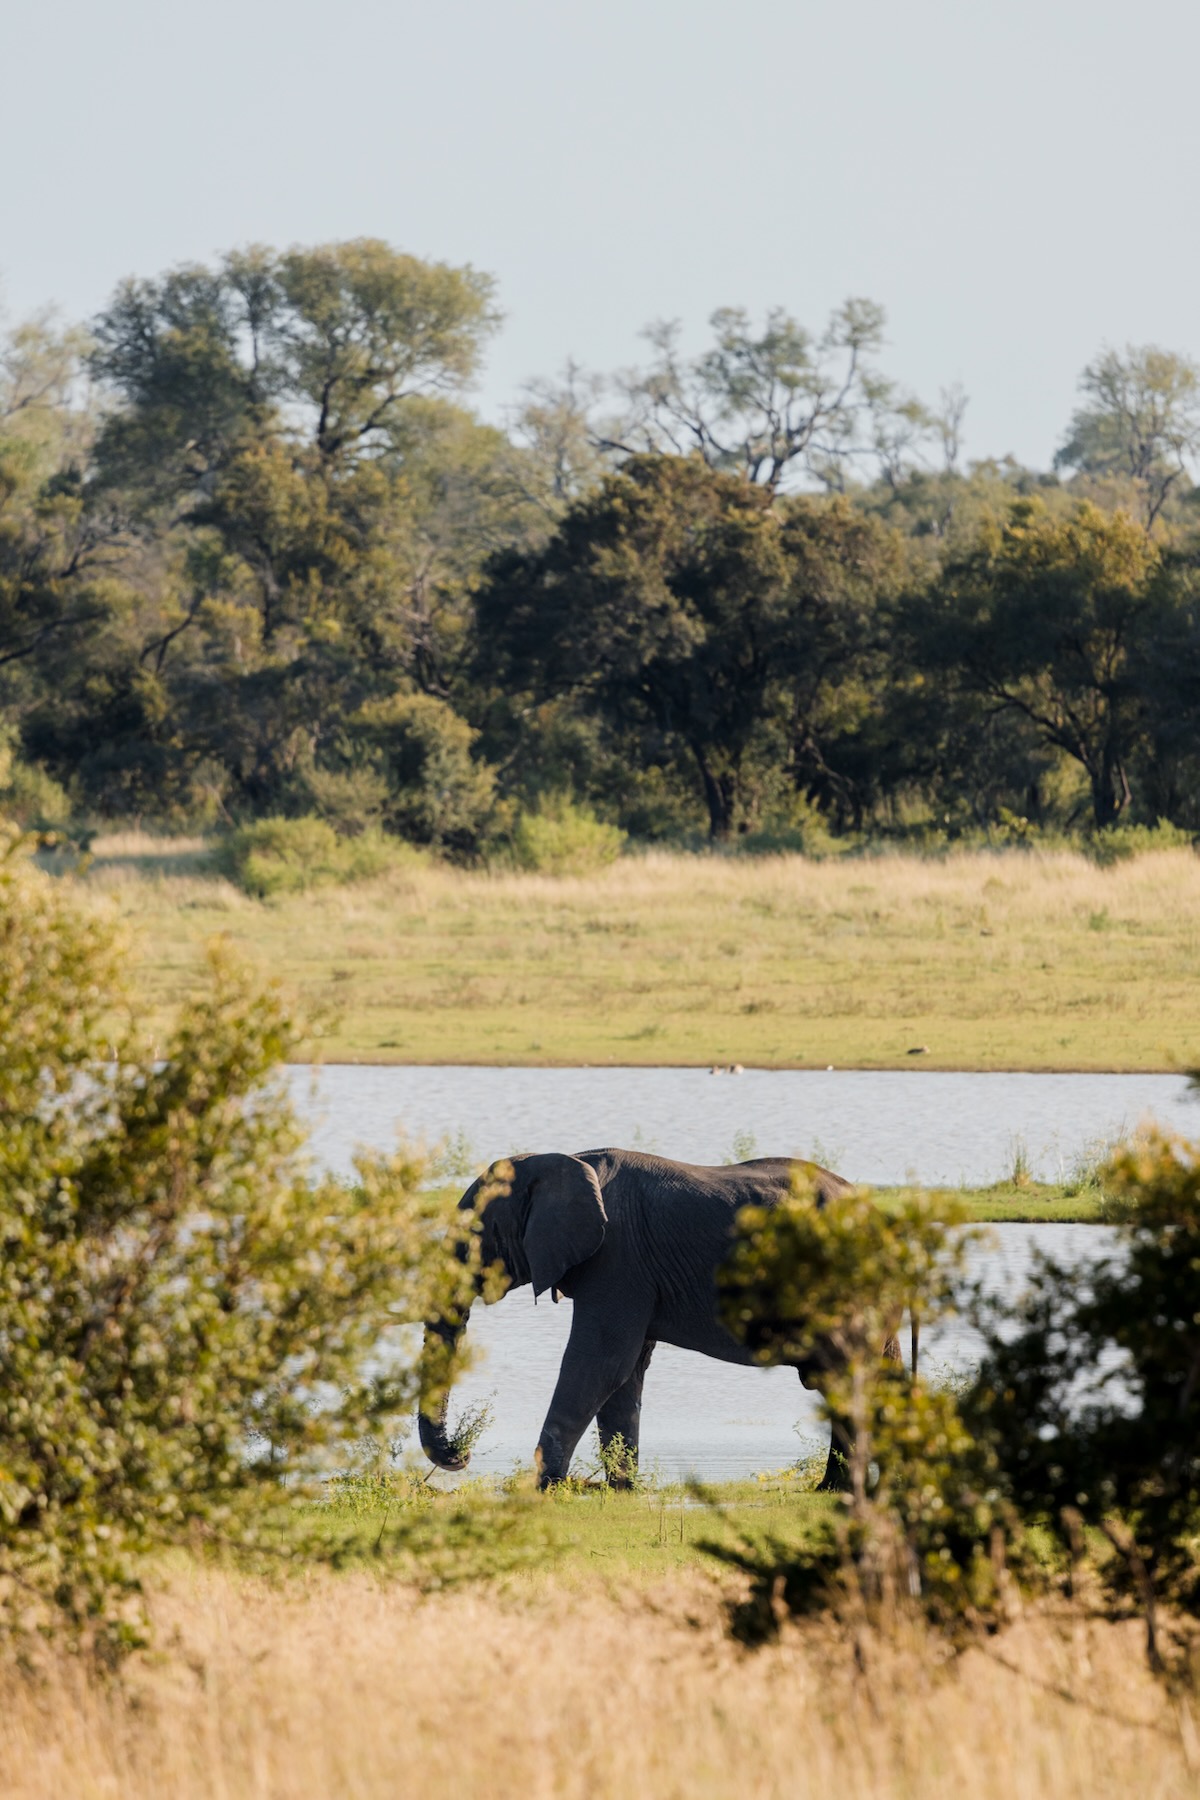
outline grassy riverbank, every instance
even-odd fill
[[[986,1187],[936,1190],[960,1208],[967,1222],[974,1224],[1101,1223],[1113,1218],[1111,1203],[1097,1181],[1088,1174],[1079,1179],[1056,1183],[1043,1183],[1027,1179],[999,1181]],[[890,1189],[876,1189],[876,1193],[886,1206]]]
[[[47,1658],[36,1683],[0,1669],[0,1765],[11,1800],[246,1797],[352,1794],[364,1800],[411,1791],[485,1797],[736,1796],[830,1795],[852,1800],[1013,1800],[1117,1800],[1135,1792],[1170,1800],[1194,1794],[1195,1705],[1149,1677],[1140,1623],[1097,1620],[1082,1601],[1027,1612],[1018,1624],[958,1655],[913,1624],[851,1634],[822,1617],[785,1627],[778,1641],[748,1653],[729,1634],[740,1583],[694,1547],[697,1539],[738,1528],[787,1540],[831,1506],[819,1496],[723,1489],[728,1519],[653,1495],[444,1496],[421,1503],[425,1548],[378,1509],[350,1522],[355,1538],[341,1574],[311,1562],[253,1575],[178,1558],[151,1580],[158,1649],[129,1663],[118,1682],[91,1681],[77,1658]]]
[[[163,1020],[190,989],[206,941],[221,933],[260,968],[276,972],[334,1020],[316,1047],[330,1060],[516,1064],[562,1063],[1008,1069],[1160,1069],[1200,1062],[1200,859],[1190,850],[1156,852],[1104,869],[1073,853],[967,853],[934,859],[895,855],[828,861],[654,855],[626,859],[589,878],[468,872],[419,863],[371,882],[264,902],[250,899],[209,871],[203,843],[129,837],[100,840],[82,886],[115,902],[130,931],[138,983],[153,1021]]]

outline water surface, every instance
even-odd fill
[[[314,1125],[314,1147],[324,1164],[344,1171],[356,1142],[386,1147],[399,1132],[428,1141],[454,1136],[469,1158],[481,1162],[506,1153],[625,1146],[708,1164],[756,1154],[812,1154],[853,1180],[983,1184],[1005,1174],[1019,1145],[1035,1173],[1052,1180],[1147,1118],[1200,1137],[1200,1113],[1182,1077],[1135,1075],[793,1071],[714,1076],[694,1069],[379,1067],[339,1066],[289,1072],[297,1100]],[[777,1468],[820,1446],[816,1403],[789,1369],[761,1370],[724,1364],[660,1345],[647,1376],[642,1421],[642,1462],[672,1479],[691,1473],[712,1481]],[[471,1464],[481,1472],[502,1472],[530,1462],[570,1327],[571,1303],[534,1302],[522,1289],[492,1308],[475,1307],[469,1332],[482,1357],[456,1389],[455,1407],[490,1397],[495,1417]],[[1065,1225],[997,1226],[972,1261],[990,1288],[1017,1292],[1038,1247],[1075,1266],[1100,1252],[1112,1238],[1104,1228]],[[951,1366],[968,1363],[974,1346],[965,1328],[953,1324],[923,1336],[922,1357]],[[592,1432],[575,1457],[578,1472],[595,1452]]]
[[[1096,1148],[1131,1130],[1147,1115],[1191,1135],[1200,1135],[1200,1108],[1189,1097],[1185,1077],[1160,1075],[965,1073],[908,1071],[750,1071],[738,1076],[685,1068],[530,1068],[330,1065],[314,1077],[304,1068],[289,1071],[298,1101],[315,1126],[314,1145],[326,1164],[345,1170],[355,1143],[388,1146],[400,1131],[429,1142],[449,1136],[460,1140],[478,1163],[512,1152],[634,1147],[682,1160],[713,1164],[755,1155],[814,1155],[854,1181],[895,1184],[911,1178],[929,1183],[982,1185],[1008,1172],[1016,1145],[1022,1146],[1036,1175],[1057,1179]]]

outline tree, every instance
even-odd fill
[[[487,554],[531,535],[542,516],[526,491],[522,453],[456,404],[496,320],[489,279],[472,270],[424,263],[370,239],[279,254],[260,248],[123,286],[97,323],[90,370],[111,401],[78,497],[85,519],[114,514],[127,526],[122,578],[132,597],[118,626],[99,618],[86,667],[49,644],[25,738],[90,804],[186,814],[203,808],[293,810],[338,787],[345,768],[345,721],[368,700],[408,686],[448,699],[462,665],[471,591]]]
[[[1129,346],[1122,353],[1110,348],[1085,368],[1078,384],[1090,402],[1075,412],[1066,439],[1056,454],[1054,466],[1099,474],[1117,473],[1130,479],[1139,493],[1148,531],[1159,520],[1170,495],[1188,482],[1190,464],[1200,447],[1200,366],[1187,357],[1152,346]]]
[[[107,617],[115,598],[111,580],[121,529],[110,508],[89,508],[85,495],[85,472],[95,420],[86,396],[80,393],[86,339],[81,331],[60,329],[48,315],[14,328],[0,348],[0,673],[12,696],[19,665],[33,663],[47,647],[75,636]]]
[[[1041,740],[1079,762],[1088,777],[1095,825],[1102,828],[1113,823],[1132,799],[1127,770],[1139,727],[1140,703],[1134,671],[1139,645],[1150,631],[1159,603],[1159,555],[1140,528],[1125,514],[1108,515],[1085,503],[1070,518],[1056,518],[1039,500],[1018,500],[1003,518],[988,521],[968,554],[951,560],[927,594],[918,598],[908,613],[918,657],[931,667],[946,670],[995,709],[1014,712],[1029,720]]]
[[[649,368],[621,378],[630,413],[600,439],[605,448],[628,454],[650,451],[700,455],[713,469],[737,473],[773,493],[798,473],[835,488],[844,485],[847,468],[856,462],[873,462],[895,476],[931,423],[923,408],[878,374],[869,359],[883,344],[884,312],[868,299],[848,299],[833,315],[818,340],[781,308],[772,309],[758,331],[742,308],[724,308],[711,315],[714,346],[692,359],[680,354],[678,323],[658,323],[645,332],[655,354]]]
[[[1010,1522],[998,1488],[996,1455],[970,1429],[952,1392],[905,1372],[891,1345],[907,1308],[926,1325],[954,1311],[971,1234],[955,1230],[956,1212],[919,1193],[896,1195],[885,1208],[862,1188],[819,1201],[800,1173],[791,1194],[774,1208],[743,1208],[729,1257],[718,1273],[719,1311],[726,1328],[760,1364],[793,1362],[820,1396],[845,1454],[844,1515],[829,1537],[786,1549],[779,1541],[709,1549],[750,1576],[750,1596],[737,1610],[742,1636],[760,1636],[777,1631],[782,1612],[842,1601],[853,1619],[917,1599],[940,1622],[995,1618],[1003,1608],[989,1541]]]
[[[591,416],[605,388],[603,378],[588,375],[570,360],[557,380],[539,379],[527,383],[510,425],[513,437],[526,453],[523,459],[528,496],[538,505],[551,525],[558,521],[567,506],[599,482],[613,460],[602,448]]]
[[[478,600],[481,669],[505,686],[525,687],[541,700],[568,693],[617,732],[640,724],[657,736],[660,758],[685,757],[699,776],[713,838],[722,839],[747,820],[751,769],[765,766],[828,794],[848,792],[826,753],[851,711],[848,682],[872,647],[872,610],[881,591],[896,583],[901,557],[895,536],[840,501],[798,500],[773,508],[767,489],[710,469],[700,457],[637,457],[571,508],[545,550],[500,558]]]
[[[612,719],[638,714],[692,760],[703,787],[713,837],[727,837],[736,820],[743,766],[777,681],[775,653],[784,611],[787,567],[766,492],[709,469],[699,458],[645,456],[633,460],[570,510],[544,551],[501,557],[478,600],[481,669],[498,679],[547,695],[576,692],[587,706]]]
[[[1146,633],[1137,650],[1135,677],[1143,711],[1144,744],[1139,763],[1139,788],[1148,817],[1165,818],[1200,835],[1200,570],[1193,557],[1169,557],[1165,558],[1159,589],[1160,605],[1153,631]]]
[[[799,497],[786,503],[781,514],[781,540],[788,566],[787,629],[779,670],[786,680],[792,779],[840,826],[861,828],[866,810],[890,771],[883,696],[895,678],[893,602],[903,586],[908,569],[903,543],[897,533],[838,497],[826,502]]]
[[[157,1052],[138,1031],[120,977],[126,954],[103,919],[73,911],[65,884],[37,874],[10,844],[0,862],[0,1622],[65,1623],[113,1652],[130,1641],[139,1552],[176,1541],[197,1527],[232,1542],[255,1535],[270,1508],[301,1492],[295,1481],[344,1464],[365,1439],[382,1446],[417,1389],[400,1324],[442,1311],[462,1278],[413,1156],[363,1157],[355,1185],[311,1177],[297,1125],[276,1074],[297,1043],[297,1024],[280,994],[217,958],[207,987]]]

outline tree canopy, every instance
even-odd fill
[[[470,391],[499,316],[491,277],[364,240],[279,251],[261,245],[124,283],[86,331],[43,316],[0,341],[0,727],[9,771],[3,804],[30,822],[130,818],[218,830],[265,818],[316,815],[343,836],[381,828],[461,858],[514,853],[516,820],[569,797],[632,837],[800,842],[812,819],[833,833],[1108,828],[1120,818],[1200,830],[1200,637],[1196,626],[1198,373],[1188,357],[1149,346],[1103,351],[1083,371],[1081,401],[1051,471],[963,457],[964,392],[953,385],[927,405],[886,372],[883,309],[853,298],[815,331],[778,306],[761,319],[723,307],[693,351],[677,324],[651,326],[646,364],[609,377],[579,368],[529,382],[504,425],[479,418]]]

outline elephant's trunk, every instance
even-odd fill
[[[421,1446],[431,1461],[440,1468],[455,1471],[465,1468],[470,1460],[468,1451],[456,1450],[447,1432],[447,1416],[454,1357],[469,1316],[469,1307],[455,1323],[444,1318],[426,1324],[422,1360],[424,1367],[421,1399],[418,1412],[418,1429]]]

